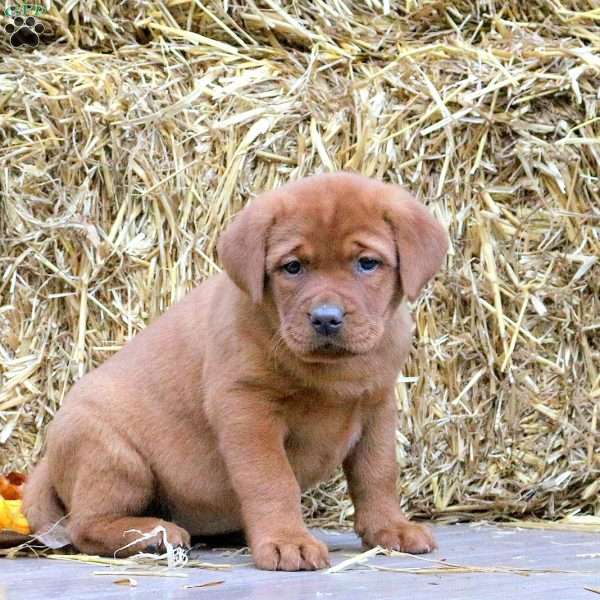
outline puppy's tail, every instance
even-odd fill
[[[24,488],[23,505],[23,511],[36,538],[51,548],[57,548],[67,545],[70,541],[66,533],[66,521],[63,507],[52,484],[48,459],[44,457],[29,477]]]

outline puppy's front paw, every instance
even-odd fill
[[[401,521],[371,533],[367,533],[363,535],[363,541],[370,546],[380,546],[387,549],[416,554],[429,553],[438,547],[429,528],[423,525],[406,521]]]
[[[303,570],[315,570],[324,568],[329,566],[328,551],[327,546],[306,532],[295,535],[284,535],[273,537],[266,537],[255,542],[252,546],[252,554],[257,567],[266,570],[298,571]]]

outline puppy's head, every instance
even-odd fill
[[[309,177],[264,194],[243,209],[219,239],[218,251],[228,276],[255,302],[275,307],[275,317],[281,335],[290,350],[300,358],[310,362],[327,362],[371,351],[381,339],[386,323],[405,294],[412,301],[440,266],[447,249],[447,234],[423,206],[400,187],[381,183],[356,174],[339,173]]]

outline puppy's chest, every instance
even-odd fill
[[[323,406],[316,402],[302,402],[288,411],[286,415],[288,430],[285,447],[288,459],[302,489],[306,489],[330,476],[342,462],[350,450],[359,440],[361,433],[360,407],[356,406]]]

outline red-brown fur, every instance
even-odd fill
[[[396,491],[394,384],[410,345],[411,323],[402,298],[414,299],[441,264],[447,248],[446,234],[421,205],[402,189],[346,172],[307,178],[265,194],[245,207],[221,236],[218,250],[226,272],[206,280],[102,365],[75,383],[49,429],[46,454],[26,487],[25,512],[35,530],[41,532],[66,513],[67,529],[74,545],[84,552],[111,555],[140,535],[128,530],[151,531],[158,523],[165,526],[171,543],[189,545],[190,534],[214,534],[244,529],[258,567],[269,569],[295,570],[322,568],[328,564],[327,548],[307,531],[301,516],[300,494],[343,465],[355,507],[356,529],[366,544],[426,553],[436,545],[428,529],[408,521],[400,511]],[[316,303],[342,304],[348,316],[336,347],[320,345],[306,315]],[[384,261],[372,274],[357,273],[356,259],[367,255]],[[306,265],[300,275],[290,277],[280,266],[293,257]],[[161,541],[149,538],[118,554],[127,555]],[[156,505],[166,508],[171,521],[159,520]]]

